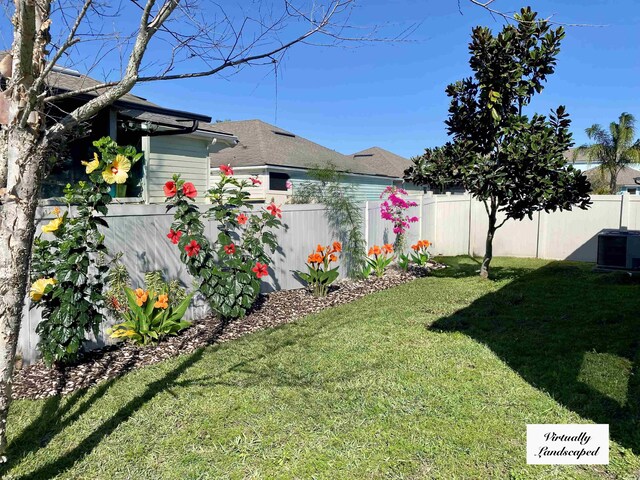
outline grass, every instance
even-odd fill
[[[134,372],[122,378],[67,397],[14,402],[9,419],[10,461],[1,478],[174,479],[278,478],[323,479],[636,478],[640,470],[638,357],[640,286],[619,275],[591,273],[589,265],[521,259],[495,259],[493,282],[476,278],[477,263],[471,258],[449,258],[450,269],[341,307],[334,308],[283,327],[265,331]],[[585,422],[610,423],[612,460],[608,466],[528,466],[525,462],[526,423],[581,423]]]

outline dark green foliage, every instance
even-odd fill
[[[342,174],[331,164],[323,168],[319,167],[309,170],[307,174],[310,181],[304,182],[296,188],[292,201],[297,204],[318,203],[326,206],[326,215],[333,234],[342,244],[343,264],[349,277],[354,278],[358,277],[366,263],[366,241],[364,237],[363,205],[353,197],[353,187],[342,183],[344,179]]]
[[[484,202],[489,218],[486,253],[481,274],[486,277],[491,257],[491,249],[494,232],[508,219],[522,220],[538,211],[570,210],[574,206],[585,209],[590,204],[588,180],[581,172],[565,164],[564,152],[573,144],[569,129],[570,121],[564,107],[560,106],[547,117],[536,113],[530,118],[522,113],[533,97],[543,90],[545,80],[555,71],[556,59],[564,33],[562,27],[552,30],[547,21],[537,19],[537,14],[526,7],[516,17],[518,24],[505,26],[495,37],[487,27],[474,27],[470,46],[470,65],[475,75],[448,86],[446,91],[451,100],[447,122],[448,132],[455,142],[429,151],[414,160],[414,166],[406,172],[407,180],[420,184],[440,184],[447,181],[461,184],[475,197]],[[498,222],[498,212],[504,213],[504,219]]]
[[[132,147],[119,147],[110,138],[106,137],[93,143],[100,153],[99,164],[89,175],[89,181],[82,181],[75,185],[67,184],[64,197],[69,209],[62,216],[56,215],[59,224],[49,239],[39,236],[35,239],[32,256],[31,273],[32,281],[42,278],[53,278],[56,282],[49,292],[33,304],[43,307],[42,320],[35,330],[41,338],[38,347],[46,363],[73,361],[77,356],[88,332],[96,334],[102,321],[102,310],[104,306],[103,290],[109,268],[100,261],[107,252],[104,242],[104,236],[98,228],[108,226],[102,215],[106,215],[111,201],[110,186],[102,177],[103,168],[119,154],[125,154],[131,159],[140,157]]]
[[[279,210],[273,203],[270,211],[263,209],[256,213],[249,212],[252,207],[248,202],[250,182],[238,180],[221,172],[219,182],[207,193],[212,205],[203,215],[192,199],[185,194],[184,187],[188,184],[175,175],[172,183],[176,193],[167,199],[169,209],[174,209],[174,221],[171,232],[181,232],[177,245],[180,250],[181,260],[198,283],[198,289],[207,299],[213,311],[225,320],[243,317],[255,302],[260,292],[260,274],[256,271],[261,264],[265,269],[270,260],[266,248],[273,252],[279,247],[273,230],[282,227]],[[213,242],[206,237],[204,219],[212,219],[217,223],[218,233]],[[188,256],[188,247],[194,240],[200,248],[196,255]],[[246,215],[246,223],[242,223],[237,219],[240,214]],[[234,245],[234,253],[228,253],[224,247]]]

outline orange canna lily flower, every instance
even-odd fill
[[[377,245],[375,245],[369,249],[369,253],[368,254],[369,256],[376,255],[380,255],[382,252],[381,248]]]
[[[154,304],[154,308],[159,308],[164,309],[168,308],[168,295],[164,294],[162,294],[158,296],[157,300]]]
[[[387,254],[389,254],[393,253],[393,245],[391,244],[384,244],[382,248],[382,251]]]
[[[323,259],[322,255],[319,253],[313,253],[308,256],[308,263],[322,263]]]
[[[417,251],[421,248],[419,244],[415,244],[410,247],[415,251]]]
[[[316,252],[321,253],[323,253],[324,249],[324,247],[322,245],[318,244],[316,250]]]
[[[338,258],[335,254],[331,253],[329,256],[329,261],[332,262],[337,262]]]
[[[148,291],[146,291],[141,288],[137,288],[134,292],[136,296],[136,302],[138,306],[141,306],[147,301],[148,297]]]
[[[336,241],[337,242],[333,242],[333,251],[334,253],[338,253],[342,251],[342,247],[341,243]]]

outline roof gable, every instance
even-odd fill
[[[375,146],[353,154],[352,157],[368,162],[381,172],[383,172],[387,175],[402,178],[404,175],[404,171],[412,165],[411,161],[407,159],[380,147]]]

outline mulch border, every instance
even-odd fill
[[[211,316],[195,321],[193,325],[176,336],[167,337],[154,345],[140,346],[124,342],[83,353],[75,363],[47,368],[41,361],[18,370],[13,374],[13,399],[38,399],[58,395],[65,395],[123,375],[127,372],[171,358],[190,353],[206,346],[235,339],[252,332],[293,322],[299,318],[339,305],[349,303],[371,293],[384,290],[428,275],[429,270],[444,268],[442,264],[431,262],[426,268],[411,267],[408,272],[390,268],[383,278],[371,277],[365,280],[345,280],[335,283],[327,297],[321,298],[314,297],[307,289],[284,290],[261,295],[258,301],[247,316],[225,325],[216,317]]]

